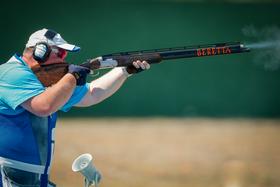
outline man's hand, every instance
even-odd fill
[[[72,64],[70,65],[69,65],[68,69],[68,73],[70,73],[75,76],[76,81],[76,85],[80,86],[85,84],[86,82],[86,78],[89,73],[90,73],[90,69],[88,69],[88,68],[77,65]]]
[[[134,61],[133,64],[134,65],[127,66],[126,70],[128,73],[129,74],[133,74],[141,72],[144,70],[146,70],[150,68],[150,64],[145,61],[144,61],[136,60],[138,61]]]

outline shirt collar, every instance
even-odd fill
[[[18,61],[23,65],[27,65],[27,63],[23,60],[21,55],[18,53],[14,54],[14,55],[9,61],[13,59],[14,58]]]

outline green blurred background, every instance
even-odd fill
[[[44,27],[53,29],[60,33],[69,42],[81,46],[82,50],[77,54],[71,54],[67,57],[69,62],[78,64],[89,58],[110,53],[124,51],[170,47],[231,41],[241,41],[246,42],[252,40],[242,34],[242,29],[252,26],[258,29],[280,26],[280,3],[273,1],[199,1],[170,0],[160,1],[117,0],[93,1],[58,1],[50,0],[45,2],[41,1],[11,1],[1,4],[0,10],[1,22],[1,61],[6,61],[16,52],[22,52],[25,43],[31,33]],[[105,101],[95,106],[81,109],[74,109],[67,113],[59,114],[65,117],[88,116],[139,116],[206,117],[239,117],[280,118],[280,69],[268,70],[263,65],[254,62],[254,56],[263,51],[252,51],[251,53],[191,59],[174,60],[155,65],[148,71],[131,77],[117,93]],[[99,75],[88,79],[96,79],[107,71],[99,71]]]

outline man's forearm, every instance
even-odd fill
[[[24,102],[22,105],[24,108],[38,116],[47,116],[55,112],[68,101],[72,94],[76,86],[76,81],[74,76],[68,73],[56,84],[51,87],[47,88],[44,92]]]
[[[91,105],[94,104],[96,104],[111,96],[113,94],[120,88],[125,81],[129,75],[123,68],[118,67],[113,69],[109,72],[101,77],[95,80],[90,83],[90,89]]]
[[[77,104],[75,106],[81,107],[85,107],[93,105],[98,103],[109,97],[116,92],[130,75],[132,75],[127,72],[127,67],[117,67],[112,70],[98,79],[95,80],[90,83],[90,88],[89,90],[82,100]],[[146,70],[150,68],[150,65],[145,61],[136,60],[131,64],[137,69],[141,68],[142,70]],[[136,73],[141,71],[136,71]]]
[[[76,80],[74,76],[69,73],[68,73],[56,84],[46,90],[46,94],[48,94],[49,95],[48,100],[48,102],[52,103],[51,111],[55,112],[67,102],[71,96],[76,86]]]

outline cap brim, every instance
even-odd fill
[[[67,51],[76,52],[80,50],[80,48],[81,47],[70,44],[67,43],[63,44],[57,45],[57,47],[67,50]]]

